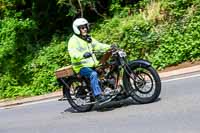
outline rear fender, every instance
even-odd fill
[[[57,80],[59,84],[59,86],[65,86],[68,90],[70,88],[68,84],[69,81],[73,78],[75,77],[71,76],[69,77],[65,77],[57,79]]]
[[[70,88],[69,83],[68,85],[69,81],[74,77],[72,76],[68,77],[64,77],[57,79],[57,80],[59,84],[59,86],[63,86],[62,93],[63,91],[63,93],[64,98],[67,94],[68,91],[69,93]]]

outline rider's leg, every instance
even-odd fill
[[[91,86],[93,90],[94,96],[97,96],[101,94],[102,93],[101,89],[99,85],[98,79],[97,72],[91,69],[92,68],[85,67],[83,68],[81,68],[80,73],[81,76],[85,76],[85,77],[90,79]]]
[[[80,75],[84,76],[90,79],[91,86],[93,90],[94,95],[97,101],[101,103],[104,103],[110,101],[110,98],[108,97],[103,96],[102,93],[101,89],[99,85],[98,79],[97,72],[91,69],[92,68],[85,67],[80,70]]]

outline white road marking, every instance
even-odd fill
[[[42,103],[45,103],[58,100],[58,98],[56,98],[52,99],[44,100],[32,102],[19,104],[20,105],[13,105],[6,107],[0,108],[0,110],[6,109],[10,109],[16,107],[21,107],[31,105]]]
[[[26,105],[30,105],[42,103],[45,103],[58,100],[58,98],[53,98],[55,99],[51,99],[39,101],[34,102],[26,103],[19,105],[20,106],[24,106],[26,104]]]
[[[196,75],[187,76],[178,78],[175,78],[167,80],[162,80],[161,82],[165,83],[168,82],[180,80],[191,78],[198,77],[200,77],[200,74],[196,74]]]

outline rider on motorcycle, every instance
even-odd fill
[[[99,62],[96,58],[95,53],[94,55],[93,51],[105,51],[105,52],[111,48],[111,46],[106,44],[101,43],[96,40],[88,34],[89,29],[89,25],[88,21],[84,18],[77,18],[73,23],[73,29],[74,33],[72,37],[70,39],[68,43],[68,49],[71,60],[72,65],[75,72],[80,74],[80,75],[90,79],[90,82],[93,93],[97,102],[104,102],[109,101],[109,97],[102,95],[102,91],[99,85],[97,72],[91,68],[97,66]]]

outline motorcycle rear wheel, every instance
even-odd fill
[[[91,89],[87,86],[85,81],[83,79],[79,78],[71,78],[68,82],[69,87],[71,87],[68,89],[64,88],[62,88],[67,90],[66,92],[66,96],[69,103],[72,107],[74,109],[79,112],[86,112],[91,110],[94,104],[91,103],[95,100],[94,99],[92,95]],[[65,85],[64,87],[66,87]]]

